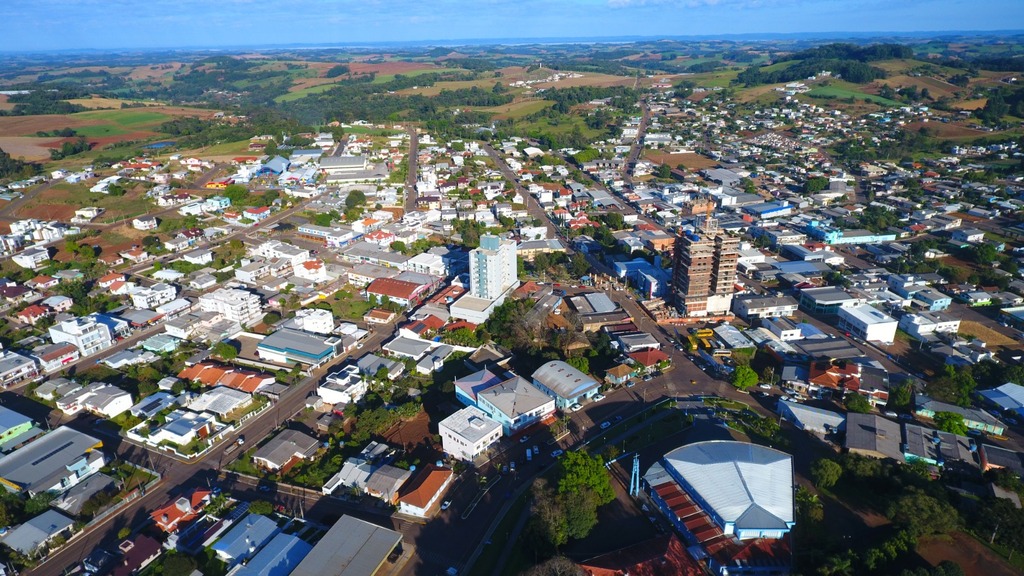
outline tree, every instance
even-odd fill
[[[216,355],[225,360],[231,360],[236,358],[239,352],[230,343],[222,341],[214,345],[211,351]]]
[[[951,532],[957,528],[958,516],[957,511],[948,503],[919,491],[915,490],[894,500],[888,508],[887,515],[898,528],[904,529],[915,536],[921,536],[929,534],[943,534]]]
[[[891,386],[890,391],[890,395],[887,404],[887,408],[891,410],[907,409],[911,405],[913,393],[912,385],[908,382],[903,384]]]
[[[871,405],[865,397],[857,393],[853,392],[846,395],[844,399],[844,405],[849,412],[860,413],[867,413],[871,411]]]
[[[366,196],[362,191],[356,190],[352,190],[347,196],[345,200],[346,209],[351,209],[363,206],[366,201]]]
[[[223,192],[223,195],[231,200],[232,205],[244,205],[248,199],[249,193],[248,189],[244,185],[236,184],[231,184],[226,187]]]
[[[395,241],[390,244],[390,249],[396,252],[403,253],[408,249],[405,243],[401,241]]]
[[[258,500],[252,502],[249,507],[249,512],[253,514],[265,515],[269,515],[273,513],[273,507],[271,503],[263,500]]]
[[[586,576],[586,573],[575,563],[564,556],[556,556],[521,573],[521,576]]]
[[[740,390],[747,390],[757,385],[759,379],[757,374],[750,366],[739,366],[732,372],[731,384]]]
[[[599,457],[593,457],[583,451],[570,451],[559,460],[559,469],[558,494],[577,495],[588,489],[594,493],[596,505],[600,506],[608,503],[615,499],[615,495],[611,485],[610,474]]]
[[[812,177],[807,180],[805,184],[805,192],[810,193],[821,191],[829,186],[829,180],[827,177],[820,176],[816,177]]]
[[[933,419],[938,429],[945,432],[962,436],[968,434],[968,428],[965,423],[962,415],[954,412],[941,411],[935,413]]]
[[[823,458],[816,461],[812,466],[811,470],[814,481],[816,487],[827,489],[833,487],[837,483],[841,476],[843,470],[841,465],[832,460]]]
[[[589,273],[590,269],[590,265],[586,258],[582,253],[576,252],[573,255],[570,261],[570,274],[575,278],[581,278]]]
[[[566,363],[580,371],[584,373],[589,373],[589,358],[582,356],[580,357],[571,357],[566,359]]]

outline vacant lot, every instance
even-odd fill
[[[983,108],[987,102],[987,98],[977,98],[979,99],[965,100],[953,105],[953,107],[958,109],[965,110],[975,110]]]
[[[949,536],[940,536],[920,539],[916,552],[933,567],[946,560],[952,561],[959,565],[966,575],[1004,576],[1019,575],[1020,571],[1011,566],[995,553],[973,538],[961,532],[957,532]]]
[[[960,325],[959,334],[973,336],[983,341],[989,346],[1015,346],[1017,341],[980,323],[973,321],[963,320]]]
[[[930,132],[932,136],[939,138],[958,139],[971,139],[986,136],[990,136],[996,133],[990,132],[986,132],[966,125],[954,123],[928,122],[926,123],[920,122],[913,122],[906,125],[905,129],[908,131],[917,131],[925,127]]]
[[[45,160],[50,158],[49,149],[60,145],[61,139],[32,137],[14,136],[7,137],[3,135],[0,139],[0,148],[15,158],[21,158],[28,161]]]
[[[89,192],[88,185],[60,183],[53,186],[34,197],[18,210],[17,215],[23,218],[32,218],[66,220],[70,219],[76,209],[88,206],[104,207],[106,211],[99,219],[102,223],[121,218],[130,218],[144,213],[153,207],[153,203],[144,197],[144,191],[140,188],[128,192],[122,197],[113,197],[105,194]]]
[[[717,161],[702,155],[694,153],[686,153],[672,154],[664,152],[645,150],[644,157],[658,164],[668,164],[670,167],[674,168],[681,164],[685,166],[688,171],[695,171],[713,167],[718,165]]]
[[[881,80],[870,86],[876,88],[873,92],[883,85],[887,85],[895,89],[916,86],[919,90],[927,88],[932,98],[952,97],[956,92],[964,90],[956,86],[947,82],[934,78],[926,76],[916,76],[898,75]]]
[[[9,110],[13,109],[15,105],[9,102],[9,97],[6,95],[0,95],[0,110]]]

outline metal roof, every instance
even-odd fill
[[[312,546],[308,543],[294,535],[281,533],[277,535],[244,566],[236,572],[234,576],[287,576],[302,560],[312,550]]]
[[[704,501],[725,523],[734,523],[737,529],[787,529],[794,521],[794,485],[792,456],[777,450],[745,442],[725,441],[709,441],[686,445],[669,452],[663,459],[663,465],[672,468],[700,499]]]
[[[12,530],[2,538],[2,543],[15,550],[25,555],[31,555],[44,543],[54,536],[73,526],[74,522],[66,516],[54,510],[48,510]]]
[[[402,534],[350,516],[342,516],[323,537],[291,574],[291,576],[372,576],[384,562],[389,554],[402,541]]]
[[[19,486],[33,493],[51,488],[57,484],[59,480],[72,474],[69,470],[78,462],[91,457],[92,453],[103,445],[99,439],[66,427],[60,427],[27,445],[7,455],[0,459],[0,478],[7,483]]]
[[[881,457],[886,457],[903,462],[904,456],[901,447],[902,432],[898,423],[876,415],[852,413],[847,414],[846,432],[847,436],[846,445],[847,449],[873,453]]]
[[[826,433],[845,427],[846,418],[842,414],[797,403],[779,401],[778,406],[778,411],[781,416],[803,430]]]
[[[539,368],[533,375],[533,380],[564,399],[572,399],[598,386],[597,381],[563,361],[550,361]]]

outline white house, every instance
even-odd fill
[[[338,406],[358,403],[368,390],[368,382],[362,378],[359,368],[354,365],[349,365],[336,372],[329,374],[317,389],[317,394],[323,399],[324,403]]]
[[[133,304],[136,308],[140,308],[151,309],[176,299],[177,291],[173,285],[162,283],[158,283],[148,287],[138,287],[130,292]]]
[[[150,216],[140,216],[133,219],[132,224],[135,229],[143,231],[152,230],[156,229],[158,226],[158,221],[156,217]]]
[[[43,247],[30,247],[23,251],[12,256],[12,260],[17,264],[23,268],[30,269],[37,269],[50,259],[48,249]]]
[[[129,410],[133,405],[130,394],[112,385],[100,382],[95,382],[57,400],[56,404],[58,408],[68,415],[73,415],[83,410],[109,418],[114,417]]]
[[[456,412],[439,423],[439,433],[441,437],[443,449],[445,453],[457,459],[471,462],[479,455],[500,439],[503,431],[501,423],[488,418],[484,412],[475,406],[469,406]]]

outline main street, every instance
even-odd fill
[[[416,210],[417,197],[416,185],[418,177],[418,134],[417,130],[414,126],[410,125],[407,129],[409,140],[408,169],[405,186],[405,213],[407,214]]]
[[[498,168],[507,181],[511,183],[515,190],[524,197],[527,209],[529,215],[545,224],[550,238],[557,238],[559,235],[559,230],[550,220],[547,214],[540,205],[538,201],[521,185],[519,178],[510,168],[504,160],[493,148],[489,143],[483,142],[482,146],[486,152]]]

